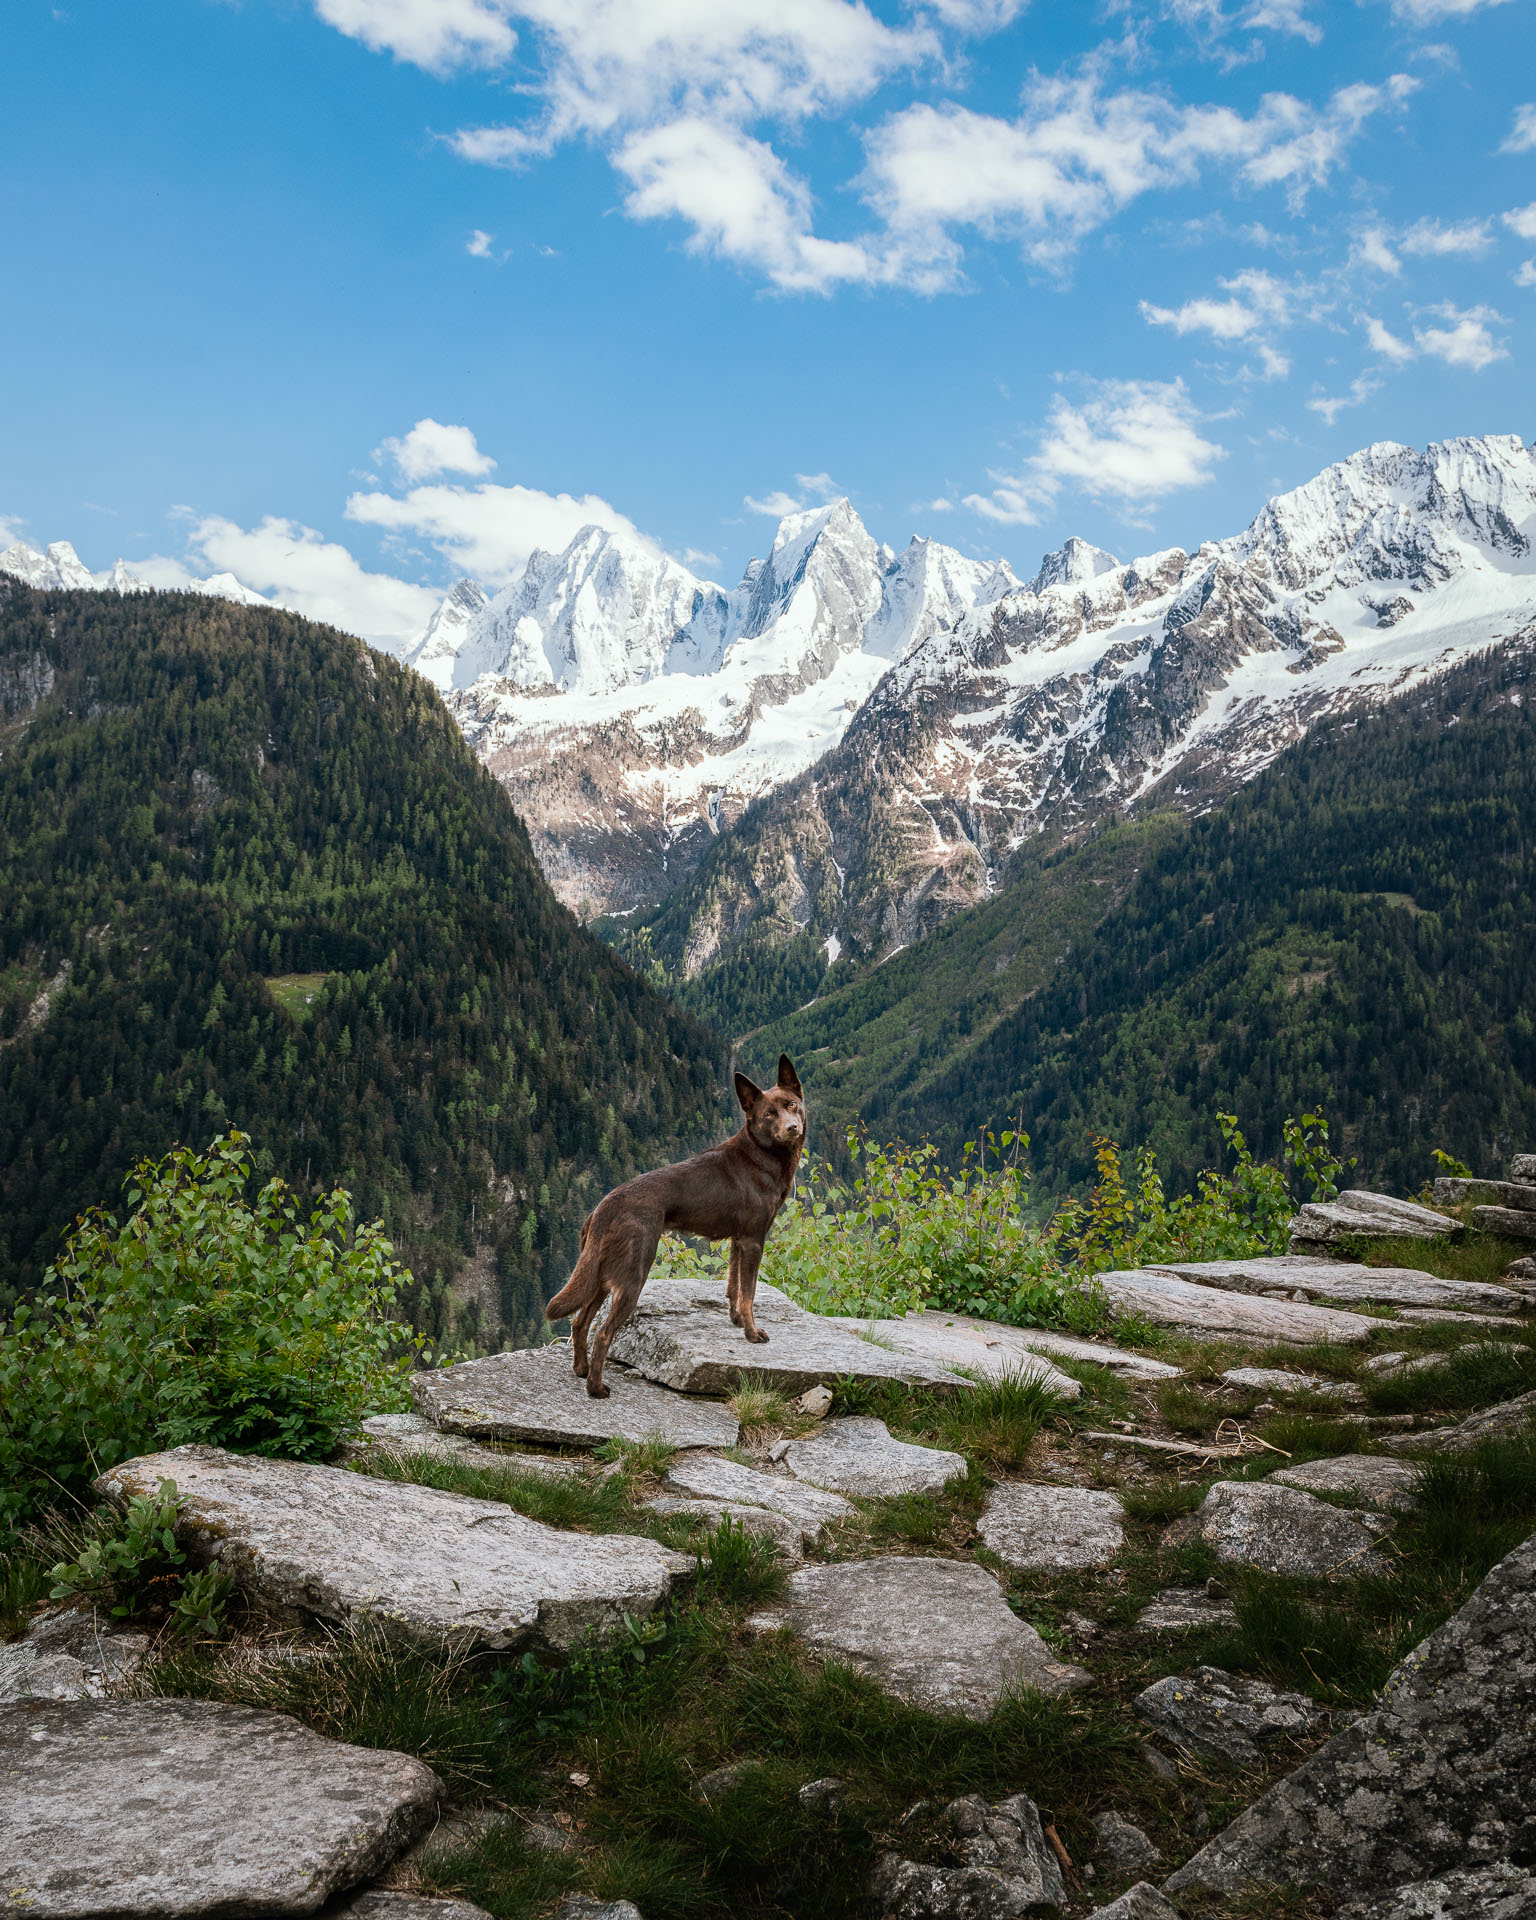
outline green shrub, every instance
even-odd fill
[[[184,1572],[186,1555],[177,1545],[175,1529],[181,1505],[174,1480],[163,1479],[155,1495],[131,1496],[125,1513],[95,1531],[74,1559],[60,1562],[49,1568],[50,1598],[57,1601],[84,1596],[108,1602],[115,1618],[135,1618],[158,1606],[168,1610],[174,1632],[217,1638],[232,1582],[216,1567]]]
[[[347,1428],[369,1411],[403,1407],[409,1329],[386,1316],[408,1278],[378,1226],[354,1226],[349,1194],[336,1189],[305,1217],[280,1179],[271,1180],[247,1203],[252,1164],[245,1136],[233,1131],[200,1155],[184,1149],[137,1167],[125,1191],[130,1212],[123,1224],[101,1211],[84,1218],[45,1277],[40,1295],[0,1324],[0,1528],[63,1491],[77,1494],[98,1472],[133,1454],[194,1441],[299,1458],[325,1458]]]

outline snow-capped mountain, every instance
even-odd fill
[[[94,574],[86,568],[70,541],[52,542],[44,552],[19,541],[0,553],[0,575],[9,575],[43,591],[90,590],[130,593],[152,592],[151,585],[129,567],[120,557],[111,568]],[[247,605],[272,606],[273,602],[243,584],[235,575],[226,572],[187,582],[185,589]]]
[[[752,566],[728,602],[720,664],[604,691],[532,697],[505,678],[485,678],[451,700],[467,732],[524,811],[551,879],[571,904],[622,910],[667,898],[672,960],[694,972],[743,941],[813,933],[833,951],[878,956],[1005,883],[1018,850],[1108,814],[1148,805],[1205,806],[1259,769],[1322,715],[1400,688],[1536,624],[1536,452],[1508,436],[1442,442],[1423,452],[1386,443],[1368,448],[1266,505],[1246,530],[1188,553],[1177,548],[1125,563],[1077,539],[1045,558],[1027,586],[925,540],[895,557],[872,541],[846,503],[786,522],[769,558]]]

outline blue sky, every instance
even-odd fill
[[[926,533],[1024,568],[1071,531],[1126,555],[1235,531],[1267,497],[1371,440],[1532,431],[1532,319],[1536,298],[1536,0],[1107,0],[1102,6],[1002,0],[530,0],[10,0],[0,96],[9,269],[0,325],[7,403],[0,418],[0,529],[37,543],[69,537],[96,568],[123,554],[164,582],[223,568],[307,611],[398,641],[459,571],[501,584],[535,545],[561,546],[585,519],[630,526],[727,584],[771,539],[775,512],[846,491],[879,539]]]

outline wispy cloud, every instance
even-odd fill
[[[1514,154],[1536,150],[1536,103],[1527,103],[1516,108],[1514,114],[1510,131],[1498,150],[1503,153]]]
[[[1435,256],[1458,255],[1476,255],[1487,251],[1494,244],[1487,220],[1468,219],[1448,224],[1426,218],[1416,221],[1401,237],[1399,243],[1403,251],[1417,255]]]

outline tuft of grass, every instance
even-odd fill
[[[743,1384],[727,1402],[741,1424],[743,1444],[748,1447],[765,1445],[771,1438],[786,1432],[796,1435],[814,1423],[796,1408],[785,1394],[773,1388],[757,1384]]]
[[[1049,1388],[1035,1372],[1023,1368],[1008,1371],[999,1377],[979,1380],[972,1390],[938,1402],[934,1411],[934,1431],[947,1446],[995,1471],[1024,1468],[1039,1430],[1046,1421],[1064,1412],[1069,1404]]]
[[[383,1450],[371,1453],[358,1469],[376,1478],[421,1485],[474,1498],[499,1501],[527,1517],[568,1530],[612,1531],[622,1518],[626,1490],[624,1474],[595,1479],[585,1474],[549,1476],[510,1465],[505,1469],[476,1467],[448,1455],[391,1453]]]
[[[1172,1521],[1192,1511],[1201,1504],[1208,1489],[1208,1482],[1184,1482],[1169,1474],[1139,1487],[1127,1486],[1119,1494],[1127,1515],[1134,1520],[1153,1525]]]
[[[1531,1250],[1529,1243],[1505,1239],[1473,1229],[1454,1239],[1361,1239],[1353,1242],[1351,1256],[1373,1267],[1410,1267],[1442,1278],[1497,1285],[1512,1261]]]
[[[638,1442],[615,1436],[596,1449],[595,1458],[607,1464],[618,1464],[621,1469],[621,1477],[632,1487],[649,1478],[658,1478],[663,1475],[678,1451],[676,1446],[654,1436]]]
[[[1219,1422],[1232,1411],[1227,1405],[1201,1390],[1182,1381],[1168,1381],[1158,1384],[1154,1394],[1155,1402],[1162,1417],[1176,1432],[1198,1436],[1213,1433]]]
[[[24,1632],[38,1603],[47,1596],[49,1585],[46,1561],[17,1540],[0,1558],[0,1641],[9,1640]]]
[[[1302,1411],[1285,1411],[1266,1418],[1257,1428],[1259,1437],[1285,1454],[1295,1463],[1359,1452],[1367,1431],[1356,1422]],[[1285,1464],[1275,1457],[1274,1466]]]
[[[782,1555],[773,1539],[750,1533],[727,1515],[708,1537],[699,1555],[698,1589],[701,1597],[747,1607],[775,1596],[784,1585],[785,1569]]]
[[[1441,1365],[1408,1373],[1369,1376],[1363,1381],[1368,1405],[1381,1412],[1421,1412],[1433,1409],[1462,1410],[1492,1405],[1536,1388],[1536,1349],[1517,1339],[1487,1339],[1470,1343],[1461,1350],[1446,1354]]]

